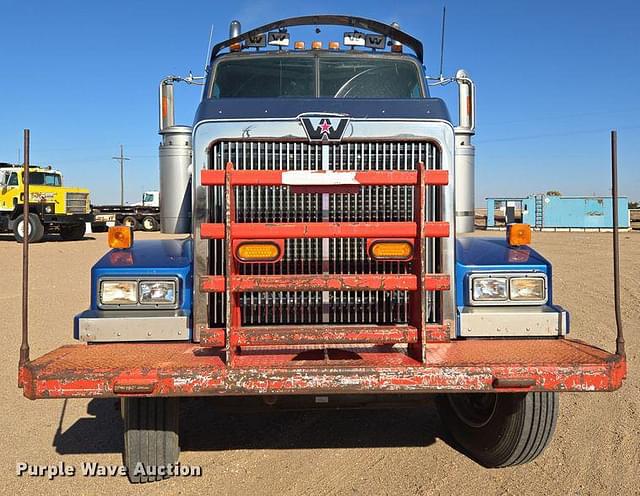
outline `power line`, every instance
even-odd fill
[[[120,202],[121,206],[124,206],[124,162],[131,159],[124,156],[123,145],[120,145],[120,155],[111,158],[120,162],[120,183],[121,195]]]

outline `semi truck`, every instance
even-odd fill
[[[184,79],[173,75],[162,80],[159,89],[160,136],[161,228],[164,233],[184,233],[184,239],[134,240],[129,227],[112,227],[109,233],[110,250],[91,269],[91,307],[74,318],[74,343],[32,360],[22,352],[18,378],[26,398],[120,398],[124,423],[124,464],[133,483],[163,479],[179,461],[179,398],[211,396],[260,396],[269,406],[284,397],[323,405],[366,396],[398,401],[406,396],[432,394],[446,428],[459,448],[487,468],[509,467],[538,458],[554,434],[561,392],[612,391],[620,388],[627,373],[621,326],[618,330],[615,354],[569,337],[570,315],[555,298],[551,263],[530,245],[530,227],[512,223],[504,239],[469,236],[474,227],[475,84],[464,70],[448,80],[458,86],[458,117],[455,124],[444,101],[431,95],[425,74],[422,43],[395,25],[353,16],[323,15],[283,19],[243,32],[238,21],[231,22],[230,37],[212,47],[202,96],[192,127],[176,125],[174,118],[174,84]],[[321,26],[342,26],[343,40],[292,40],[292,31],[321,33]]]
[[[160,208],[159,191],[145,191],[142,196],[142,201],[131,205],[96,205],[92,206],[92,211],[95,217],[91,227],[95,231],[103,231],[112,226],[118,225],[122,225],[130,227],[134,230],[155,231],[159,230],[160,222]]]
[[[35,165],[28,168],[29,172],[30,192],[29,198],[30,212],[26,223],[29,234],[29,242],[41,242],[49,233],[58,233],[63,240],[78,240],[83,238],[85,234],[86,222],[91,222],[92,218],[89,200],[89,190],[80,188],[63,186],[62,173],[50,166],[40,167]],[[22,213],[24,201],[24,174],[21,166],[9,163],[0,163],[0,232],[11,232],[17,242],[22,242],[25,230],[25,219]]]

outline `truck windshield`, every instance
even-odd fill
[[[323,56],[317,57],[303,56],[297,57],[285,55],[277,56],[231,58],[219,62],[215,72],[211,96],[217,98],[260,97],[264,98],[287,97],[376,98],[423,98],[420,70],[411,60],[387,57]]]
[[[53,173],[37,172],[29,172],[29,180],[30,184],[35,185],[61,186],[61,175]]]

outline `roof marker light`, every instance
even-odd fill
[[[340,45],[339,42],[335,41],[330,41],[328,45],[328,48],[331,50],[338,50],[340,49]]]
[[[296,41],[294,44],[294,48],[297,50],[303,50],[305,49],[305,45],[304,41]]]
[[[322,49],[322,42],[320,41],[312,41],[312,43],[311,48],[314,50]]]

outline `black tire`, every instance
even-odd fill
[[[142,219],[141,224],[142,228],[146,231],[157,231],[158,229],[158,222],[154,217],[150,216],[146,216]]]
[[[508,467],[529,462],[539,456],[550,442],[554,433],[559,409],[558,393],[551,392],[512,393],[510,394],[474,393],[439,395],[435,401],[442,421],[451,437],[462,451],[482,465],[488,468]]]
[[[122,218],[121,225],[129,227],[131,227],[133,231],[137,230],[139,226],[138,227],[138,222],[136,218],[133,216],[126,216]]]
[[[28,228],[29,236],[29,243],[39,243],[44,237],[45,233],[45,229],[39,217],[35,214],[30,213],[29,216]],[[16,241],[20,243],[23,243],[24,221],[23,223],[24,218],[21,213],[14,221],[13,228],[13,234]]]
[[[144,483],[157,481],[167,478],[167,467],[177,464],[180,452],[178,440],[179,398],[125,398],[122,403],[124,423],[124,445],[123,460],[128,472],[128,477],[131,483]],[[156,467],[165,470],[160,474]],[[145,471],[139,471],[140,467],[144,467]]]
[[[86,223],[79,223],[81,224],[65,225],[60,226],[60,235],[63,240],[68,241],[73,241],[83,239],[86,232]]]

